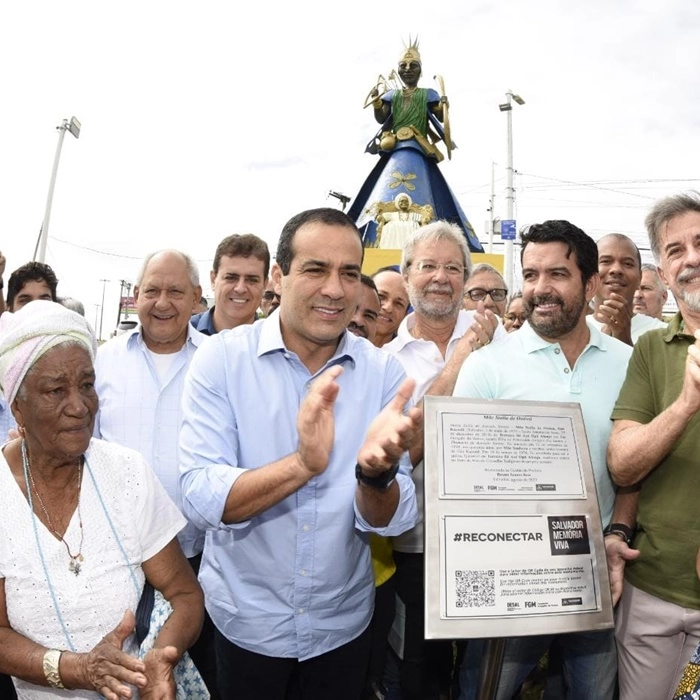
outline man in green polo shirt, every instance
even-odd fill
[[[626,565],[625,583],[616,621],[621,700],[632,698],[671,698],[684,668],[700,638],[700,586],[694,564],[700,541],[700,449],[700,215],[700,193],[692,192],[657,201],[646,220],[650,243],[662,279],[677,299],[679,312],[665,329],[649,331],[638,340],[629,364],[627,376],[611,418],[615,421],[609,445],[608,464],[614,480],[621,486],[640,485],[635,546],[640,556]]]

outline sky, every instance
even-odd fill
[[[517,227],[553,218],[567,218],[596,238],[614,230],[632,236],[651,262],[643,220],[656,198],[700,186],[700,99],[696,74],[700,59],[700,4],[689,0],[590,0],[584,4],[552,0],[437,0],[429,4],[408,0],[394,5],[368,0],[339,3],[306,0],[255,2],[128,0],[108,2],[26,0],[0,9],[0,52],[5,128],[0,144],[0,249],[7,258],[7,273],[32,258],[43,217],[58,138],[55,127],[75,115],[83,125],[79,140],[65,136],[53,200],[46,259],[59,276],[59,294],[83,300],[88,320],[99,325],[104,291],[103,337],[116,326],[121,279],[132,281],[145,254],[166,247],[182,249],[197,261],[206,293],[215,245],[227,234],[251,232],[263,237],[273,250],[284,222],[304,208],[338,205],[329,189],[354,197],[376,160],[363,149],[378,127],[363,102],[379,76],[395,68],[405,40],[418,34],[423,64],[422,87],[435,87],[434,74],[444,77],[456,150],[440,167],[479,236],[485,241],[493,169],[496,217],[505,218],[506,116],[497,108],[511,89],[526,101],[512,110]]]

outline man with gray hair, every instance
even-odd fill
[[[508,290],[504,280],[498,269],[487,263],[480,263],[474,266],[465,285],[463,308],[467,310],[476,310],[479,302],[483,302],[484,308],[491,311],[501,319],[505,313]]]
[[[493,338],[505,337],[506,333],[493,312],[485,309],[483,300],[474,311],[462,310],[463,289],[471,271],[471,258],[461,229],[445,221],[437,221],[416,230],[407,240],[403,249],[401,268],[414,312],[408,315],[401,324],[395,339],[383,347],[400,361],[407,375],[416,379],[413,401],[419,404],[425,394],[450,396],[463,361],[472,352],[490,343]],[[422,508],[423,498],[423,438],[422,433],[410,451],[419,507],[419,521],[416,527],[394,539],[394,556],[397,567],[396,580],[397,594],[405,606],[404,652],[401,667],[401,692],[404,700],[432,700],[449,686],[449,672],[452,662],[452,645],[444,642],[428,642],[424,641],[423,536]]]
[[[658,273],[656,266],[645,262],[641,267],[642,273],[641,283],[635,293],[633,301],[633,310],[635,314],[642,314],[663,321],[663,308],[668,298],[668,291]]]
[[[189,256],[176,250],[162,250],[146,257],[135,281],[134,294],[139,322],[137,327],[100,346],[95,362],[96,388],[101,403],[95,423],[95,436],[139,451],[149,463],[173,501],[182,511],[182,497],[179,485],[179,460],[178,451],[180,424],[182,419],[181,400],[185,376],[194,353],[206,337],[190,324],[190,315],[202,294],[197,266]],[[177,536],[183,550],[196,572],[204,543],[204,532],[189,523]],[[213,669],[208,667],[209,658],[213,659],[213,649],[207,653],[202,647],[211,642],[213,630],[207,635],[207,620],[200,640],[191,650],[192,656],[210,690],[215,691]],[[202,663],[202,656],[207,657],[207,663]]]
[[[652,250],[662,279],[676,297],[679,310],[665,329],[648,331],[635,344],[624,383],[612,415],[614,423],[608,449],[608,464],[613,479],[621,486],[640,485],[635,533],[630,531],[630,544],[640,552],[639,557],[626,565],[625,582],[616,620],[621,699],[672,697],[685,666],[700,639],[700,585],[695,567],[700,535],[697,447],[700,436],[700,192],[689,192],[658,200],[645,220]]]
[[[60,304],[84,317],[85,317],[85,311],[84,304],[79,300],[75,298],[71,297],[59,297],[57,300]]]

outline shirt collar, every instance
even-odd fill
[[[280,323],[280,312],[272,314],[264,320],[259,321],[261,328],[257,349],[257,357],[274,352],[290,352],[286,347],[282,337]],[[343,334],[334,355],[325,365],[339,364],[348,359],[354,366],[363,340],[346,330]]]
[[[395,339],[391,342],[396,344],[398,350],[413,342],[433,342],[420,338],[415,338],[411,332],[416,323],[416,314],[413,312],[406,316],[400,325]],[[464,335],[468,329],[471,322],[469,314],[465,310],[460,309],[455,322],[449,342]]]
[[[405,317],[399,327],[396,338],[392,341],[392,349],[397,350],[401,350],[407,345],[413,342],[434,342],[423,339],[414,337],[411,332],[416,322],[416,316],[414,311]],[[460,309],[455,321],[451,336],[448,345],[456,339],[461,338],[468,330],[473,321],[475,312]]]
[[[415,312],[412,312],[405,317],[397,330],[396,337],[391,341],[392,347],[396,347],[397,350],[400,350],[408,344],[416,340],[411,334],[411,330],[415,324]]]
[[[663,334],[663,338],[665,342],[669,342],[676,338],[693,338],[685,329],[685,324],[680,311],[678,311],[669,322]]]
[[[142,327],[140,324],[135,328],[127,332],[129,335],[126,342],[128,347],[132,347],[137,346],[147,350],[146,344],[143,338]],[[206,337],[206,335],[197,330],[188,322],[187,331],[187,337],[184,345],[190,344],[196,348],[201,344]]]
[[[549,348],[560,347],[558,342],[553,343],[545,339],[536,333],[527,320],[516,332],[525,350],[529,354],[530,353]],[[606,350],[603,335],[599,329],[593,325],[587,323],[586,326],[589,331],[589,339],[584,351],[589,347],[593,346],[603,351]]]
[[[196,329],[201,332],[207,335],[213,335],[217,333],[216,329],[213,322],[213,312],[216,306],[213,306],[200,314],[196,321]]]

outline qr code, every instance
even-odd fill
[[[495,570],[456,570],[455,575],[456,599],[456,607],[481,608],[495,606]]]

